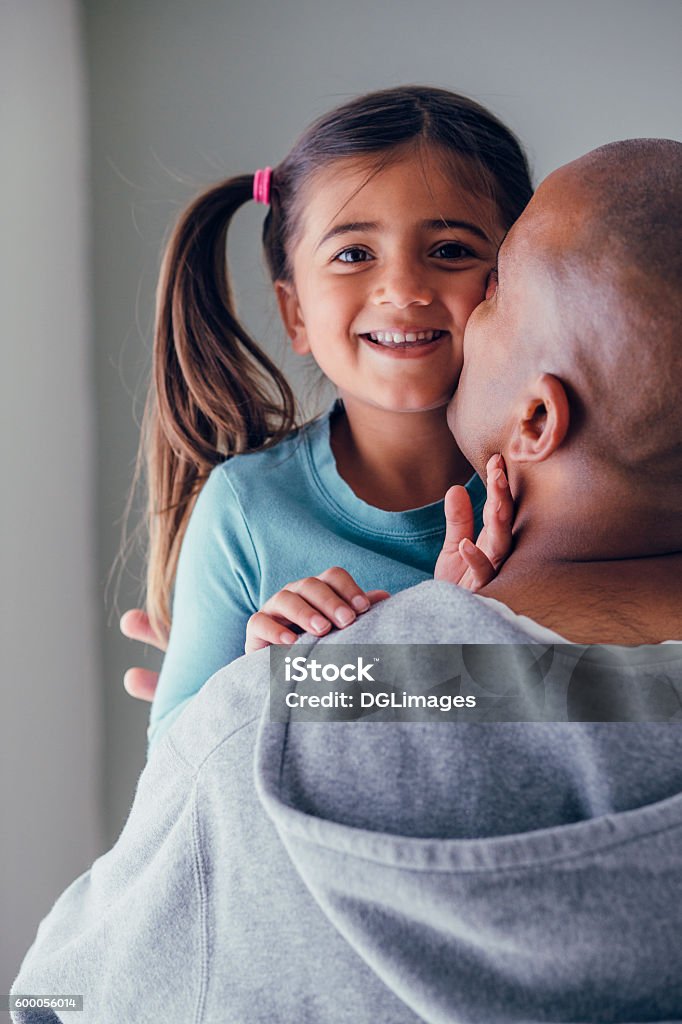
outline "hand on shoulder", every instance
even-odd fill
[[[446,535],[443,547],[435,566],[434,579],[451,583],[475,592],[487,585],[496,575],[511,551],[513,539],[512,534],[514,506],[502,456],[497,454],[489,459],[486,468],[487,497],[483,512],[484,526],[474,544],[474,516],[470,497],[465,487],[457,485],[450,488],[445,497]]]

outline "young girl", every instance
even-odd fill
[[[370,605],[365,590],[379,583],[393,593],[430,577],[444,541],[444,495],[452,484],[466,484],[478,529],[486,492],[449,433],[445,412],[461,371],[463,332],[469,314],[482,299],[501,238],[526,205],[532,192],[525,155],[509,130],[477,103],[444,90],[413,86],[372,93],[339,107],[312,124],[279,166],[228,180],[200,196],[182,216],[167,246],[159,285],[153,375],[142,440],[148,469],[150,538],[147,609],[157,637],[169,630],[171,592],[174,586],[172,629],[151,713],[150,742],[155,742],[216,669],[243,654],[248,620],[252,647],[296,639],[287,622],[321,634],[331,627],[321,608],[341,627]],[[234,212],[253,196],[268,205],[262,240],[282,319],[295,353],[312,355],[340,396],[327,414],[298,429],[294,397],[282,375],[244,329],[235,314],[225,259],[226,233]],[[489,477],[501,502],[505,484],[499,465]],[[450,510],[460,514],[461,496],[454,495]],[[307,580],[272,597],[300,576]],[[314,580],[333,563],[343,567]]]

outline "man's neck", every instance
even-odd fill
[[[541,500],[526,489],[520,499],[514,530],[515,548],[496,579],[480,593],[502,601],[516,612],[527,616],[576,643],[643,644],[682,638],[682,542],[678,516],[657,506],[657,514],[652,516],[651,505],[638,507],[632,494],[616,494],[610,487],[603,507],[589,508],[578,487],[553,495],[552,501]],[[535,509],[552,510],[543,515]]]
[[[682,638],[682,553],[673,555],[603,562],[583,562],[519,561],[512,555],[495,580],[479,593],[501,601],[518,614],[525,615],[560,634],[571,642],[585,644],[651,644]]]

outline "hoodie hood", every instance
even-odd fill
[[[682,953],[680,949],[682,861],[682,760],[679,722],[454,723],[292,722],[275,724],[262,721],[255,760],[258,795],[298,873],[328,919],[383,983],[422,1019],[429,1022],[475,1021],[682,1020]],[[682,678],[682,650],[661,649],[664,671],[679,689]],[[644,689],[662,669],[649,651],[632,664]],[[579,656],[568,646],[560,654],[565,659]]]

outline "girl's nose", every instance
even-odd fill
[[[374,300],[377,305],[389,304],[401,309],[414,305],[429,305],[434,299],[434,290],[430,285],[422,268],[405,265],[386,268],[380,280],[376,282],[376,288],[374,294]]]

